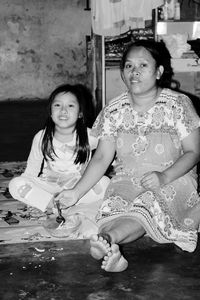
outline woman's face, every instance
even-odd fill
[[[136,95],[141,95],[145,94],[149,92],[156,87],[156,80],[159,79],[163,72],[163,66],[156,68],[156,62],[148,50],[143,47],[134,47],[128,54],[124,65],[123,74],[123,79],[131,94]]]

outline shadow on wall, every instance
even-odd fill
[[[47,100],[24,100],[16,101],[12,100],[8,101],[0,101],[0,126],[1,138],[0,157],[0,161],[23,161],[27,160],[31,145],[33,137],[37,131],[43,128],[46,118],[47,114],[46,109],[47,104]]]
[[[34,136],[40,129],[44,128],[47,115],[47,109],[48,99],[27,99],[25,100],[14,100],[0,101],[0,132],[1,136],[0,149],[0,162],[11,161],[26,161],[31,148],[32,140]],[[86,123],[88,127],[92,127],[93,123],[95,119],[95,114],[94,103],[92,95],[89,89],[80,83],[79,86],[82,90],[84,96],[87,100],[87,105],[86,110],[87,114]]]

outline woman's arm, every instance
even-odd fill
[[[173,181],[184,175],[188,172],[199,162],[200,158],[200,129],[198,128],[197,128],[186,137],[182,140],[183,155],[171,166],[162,172],[152,172],[145,175],[141,181],[141,185],[142,184],[144,188],[149,189],[148,188],[153,190],[158,188],[163,185],[168,184]]]
[[[39,131],[34,137],[32,143],[31,149],[27,160],[27,165],[25,170],[22,176],[31,177],[37,177],[40,171],[41,166],[43,158],[42,152],[41,149],[41,142],[43,131]]]
[[[108,167],[112,161],[115,154],[115,142],[108,139],[101,139],[98,144],[98,146],[94,154],[83,175],[79,181],[73,189],[74,190],[65,190],[55,197],[55,201],[59,201],[63,204],[68,207],[73,205],[91,189],[101,178],[105,173]]]
[[[163,172],[164,178],[164,184],[167,184],[184,175],[192,169],[198,162],[200,158],[200,129],[198,128],[197,128],[186,137],[182,140],[183,155],[170,167]]]

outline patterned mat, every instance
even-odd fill
[[[5,200],[12,199],[11,195],[9,194],[8,187],[8,183],[13,177],[18,176],[24,171],[26,164],[26,162],[1,162],[0,165],[0,201]]]
[[[29,242],[42,241],[78,239],[82,239],[83,235],[72,234],[68,237],[56,236],[51,231],[47,230],[45,226],[47,218],[55,218],[53,212],[44,213],[37,209],[26,205],[12,198],[9,192],[8,187],[8,183],[13,177],[18,176],[24,171],[26,164],[25,162],[7,162],[3,163],[0,163],[0,244],[20,243]],[[86,220],[84,220],[84,224],[82,225],[81,230],[85,231],[93,225]]]

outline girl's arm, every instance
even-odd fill
[[[99,141],[98,146],[94,154],[83,175],[79,181],[73,189],[74,190],[65,190],[60,193],[56,198],[55,196],[55,201],[59,201],[66,206],[69,207],[77,203],[80,198],[84,196],[101,178],[105,173],[108,167],[112,161],[115,153],[115,143],[112,141],[107,139],[103,139]]]
[[[188,172],[199,162],[200,158],[200,129],[198,128],[197,128],[186,137],[182,140],[183,155],[171,166],[162,172],[152,172],[148,174],[145,175],[141,181],[141,183],[145,189],[146,188],[155,189],[163,185],[168,184],[173,181],[184,175]]]
[[[39,131],[34,137],[32,143],[31,149],[28,157],[27,164],[26,168],[22,176],[31,177],[37,177],[40,171],[41,165],[43,158],[43,157],[41,149],[41,143],[43,131]]]

